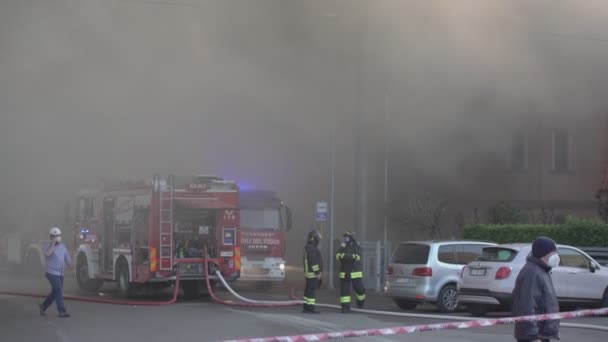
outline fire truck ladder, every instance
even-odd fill
[[[160,230],[160,270],[172,270],[173,242],[173,235],[172,231],[173,229],[174,179],[173,175],[170,175],[167,180],[166,186],[161,184],[159,188]]]

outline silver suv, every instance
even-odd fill
[[[401,242],[396,249],[387,270],[388,278],[385,287],[385,293],[392,298],[401,309],[408,310],[414,309],[418,304],[425,303],[436,304],[441,312],[455,312],[458,308],[457,286],[462,268],[467,264],[477,259],[481,254],[484,247],[496,245],[491,243],[470,241],[414,241],[414,242]]]

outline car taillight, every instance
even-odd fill
[[[460,276],[461,280],[462,279],[465,271],[467,267],[465,266],[464,266],[461,271]]]
[[[393,275],[394,271],[393,267],[392,266],[388,266],[387,269],[387,275]]]
[[[509,277],[511,273],[511,269],[510,267],[502,266],[504,267],[500,267],[496,273],[496,274],[495,278],[499,280],[505,279]]]
[[[432,269],[432,268],[428,267],[425,267],[421,268],[417,268],[412,271],[413,276],[428,277],[432,277],[433,274]]]

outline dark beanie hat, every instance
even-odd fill
[[[547,237],[539,237],[532,243],[532,255],[537,258],[541,258],[544,257],[550,253],[556,251],[557,247],[555,241]]]

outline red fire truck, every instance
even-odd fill
[[[226,279],[235,280],[240,277],[239,207],[239,188],[234,182],[226,181],[216,176],[198,176],[178,179],[170,175],[165,181],[156,175],[151,182],[125,183],[104,183],[103,189],[82,192],[75,202],[74,217],[76,261],[76,278],[81,289],[88,291],[97,291],[104,281],[117,281],[120,294],[124,297],[130,296],[135,289],[153,285],[157,287],[170,286],[175,280],[178,271],[185,296],[196,296],[203,285],[203,281],[208,275],[211,280],[215,279],[215,270],[219,270]],[[210,268],[205,270],[203,261],[205,247],[210,259]]]
[[[277,196],[274,192],[261,190],[241,191],[241,208],[240,212],[242,260],[241,279],[245,280],[268,281],[285,281],[285,269],[286,231],[291,229],[292,223],[291,211]]]

